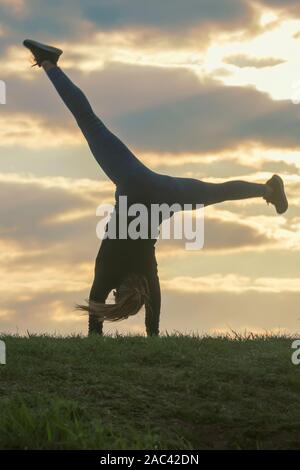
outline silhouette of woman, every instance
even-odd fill
[[[190,204],[194,207],[198,204],[209,205],[231,200],[237,200],[249,198],[262,198],[274,205],[278,213],[282,214],[287,210],[288,204],[282,179],[277,174],[264,184],[258,184],[241,181],[231,181],[219,184],[208,183],[194,179],[173,177],[156,173],[145,166],[104,124],[95,114],[83,92],[74,84],[57,65],[62,50],[30,40],[25,40],[23,44],[31,51],[38,66],[43,68],[60,96],[75,118],[97,162],[116,187],[116,197],[115,212],[119,211],[119,196],[128,196],[128,206],[134,203],[141,203],[149,207],[153,204]],[[89,333],[102,333],[103,320],[119,320],[135,314],[145,305],[146,314],[145,319],[147,335],[158,335],[161,300],[160,286],[155,255],[155,238],[141,239],[119,238],[113,239],[106,237],[102,241],[95,265],[95,274],[87,306],[79,306],[89,313]],[[115,288],[116,305],[105,305],[108,294]]]

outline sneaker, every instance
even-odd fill
[[[266,184],[272,189],[272,194],[265,197],[265,200],[269,203],[273,204],[275,207],[278,214],[282,214],[286,212],[288,208],[288,201],[285,193],[283,181],[281,177],[277,175],[273,175],[271,179],[268,180]]]
[[[43,61],[47,60],[56,65],[60,56],[64,52],[57,48],[40,43],[29,39],[23,40],[23,45],[30,50],[33,55],[36,62],[34,65],[38,65],[40,68]]]

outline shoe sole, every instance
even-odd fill
[[[278,213],[281,214],[285,213],[287,211],[288,207],[288,201],[285,193],[284,184],[282,178],[277,175],[275,175],[274,178],[279,186],[280,191],[282,200],[283,200],[282,205],[281,203],[280,208],[276,208]]]
[[[60,49],[56,48],[55,47],[40,43],[36,41],[28,39],[27,39],[23,41],[23,45],[29,49],[30,49],[30,51],[32,46],[46,52],[56,54],[59,56],[64,52]]]

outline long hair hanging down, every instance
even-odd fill
[[[90,300],[87,301],[87,305],[77,305],[76,309],[87,312],[91,315],[95,316],[99,321],[109,321],[113,322],[125,319],[138,313],[141,308],[145,303],[149,304],[149,287],[146,277],[135,274],[130,274],[124,279],[119,287],[114,292],[115,300],[115,304],[107,304]]]

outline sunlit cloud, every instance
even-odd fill
[[[33,298],[36,293],[41,292],[55,293],[72,292],[81,292],[89,287],[87,280],[83,280],[86,276],[86,271],[83,267],[83,273],[79,266],[73,273],[71,266],[62,266],[60,270],[53,267],[42,267],[36,272],[28,272],[28,270],[23,271],[22,267],[15,273],[10,272],[6,269],[1,269],[1,273],[2,279],[0,288],[1,296],[24,296],[25,293],[28,298]],[[24,277],[22,278],[22,273]]]
[[[114,187],[110,181],[99,181],[86,178],[76,179],[64,177],[46,177],[40,178],[32,174],[4,173],[0,173],[0,182],[28,186],[30,192],[30,186],[43,189],[58,189],[75,194],[79,195],[86,200],[91,200],[95,202],[104,197],[105,201],[110,200],[113,195]]]
[[[47,126],[48,125],[38,118],[20,114],[21,115],[11,115],[8,120],[6,116],[0,116],[0,138],[2,147],[20,145],[31,148],[39,148],[43,147],[43,141],[47,147],[59,147],[62,145],[78,145],[81,141],[78,133],[67,131],[60,127],[56,128]]]
[[[225,277],[215,273],[215,275],[194,278],[190,277],[178,277],[173,279],[162,281],[164,288],[168,290],[173,290],[181,292],[185,292],[191,294],[196,294],[200,292],[228,292],[238,294],[249,291],[255,291],[263,293],[299,292],[300,288],[300,278],[283,278],[262,278],[254,279],[244,276],[239,276],[235,274],[227,274]]]
[[[180,45],[165,41],[165,34],[160,35],[148,32],[148,39],[152,37],[152,42],[147,39],[147,28],[142,29],[129,24],[120,30],[114,29],[89,31],[89,38],[85,41],[81,38],[77,42],[73,40],[71,44],[64,39],[59,44],[66,52],[62,60],[65,68],[77,69],[88,73],[104,69],[108,64],[116,62],[130,65],[151,66],[166,68],[183,68],[191,71],[202,80],[212,76],[220,70],[227,70],[229,74],[217,77],[226,85],[244,86],[253,85],[256,89],[269,93],[273,99],[289,99],[291,92],[291,83],[300,77],[295,76],[295,67],[299,67],[298,53],[299,45],[297,34],[300,29],[300,21],[296,19],[287,19],[274,10],[257,9],[256,5],[257,25],[258,29],[254,35],[247,36],[241,22],[239,29],[228,32],[214,30],[214,35],[205,43],[199,32],[200,28],[192,28],[192,34],[183,36]],[[6,50],[6,56],[5,65],[0,66],[0,73],[21,72],[26,77],[30,77],[28,63],[25,59],[27,53],[22,48],[14,45]],[[237,66],[231,66],[227,63],[230,56],[245,58],[238,61]],[[16,1],[16,6],[22,6],[22,1]],[[276,80],[272,79],[275,69],[276,64]],[[272,57],[275,49],[276,55]]]
[[[230,73],[218,76],[219,80],[225,85],[236,86],[253,86],[258,90],[268,93],[274,100],[290,100],[292,95],[292,86],[295,81],[299,79],[297,71],[299,68],[299,39],[295,35],[300,29],[300,19],[284,19],[273,28],[266,30],[255,36],[244,41],[226,41],[222,44],[215,44],[208,48],[202,64],[206,74],[214,76],[214,72],[224,68]],[[241,59],[234,65],[229,65],[230,57],[235,57],[244,58],[241,64]],[[273,78],[276,73],[276,79]],[[266,62],[264,67],[261,66]]]
[[[278,19],[278,14],[271,10],[270,10],[262,13],[260,19],[260,23],[262,27],[265,27],[275,23]]]
[[[66,306],[64,302],[58,300],[50,303],[50,309],[51,312],[49,320],[54,322],[61,323],[67,323],[74,322],[82,324],[84,320],[86,321],[85,315],[81,315],[77,313],[79,312],[70,312],[70,308],[66,308]]]
[[[284,61],[280,59],[268,58],[269,57],[261,58],[251,57],[244,55],[240,54],[242,55],[235,55],[228,57],[223,60],[227,63],[231,65],[234,65],[241,68],[248,67],[262,68],[271,67],[284,63]]]
[[[256,49],[256,45],[257,37],[251,38],[244,37],[244,28],[231,32],[220,32],[214,29],[214,34],[205,36],[201,28],[194,27],[190,34],[182,36],[180,41],[174,41],[174,36],[167,33],[144,29],[132,25],[118,30],[106,30],[90,32],[85,42],[81,37],[79,42],[74,41],[70,43],[63,40],[58,45],[55,39],[54,43],[66,51],[62,59],[63,67],[77,69],[88,73],[101,70],[109,63],[117,62],[130,65],[151,66],[166,68],[184,68],[193,72],[202,79],[211,75],[212,71],[223,67],[225,63],[221,60],[227,55],[240,54],[254,55],[254,61],[270,56],[270,51],[264,44],[265,54],[260,49]],[[5,68],[0,66],[0,72],[5,73],[19,71],[29,76],[28,63],[25,58],[27,53],[20,47],[14,45],[6,50]],[[262,34],[261,42],[265,42],[263,34],[275,34],[268,31]]]

